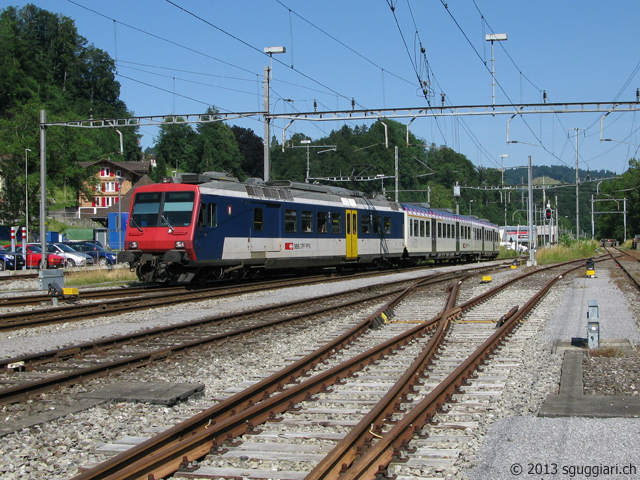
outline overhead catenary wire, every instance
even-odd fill
[[[201,17],[170,0],[165,0],[165,1],[187,14],[190,15],[224,34],[239,42],[249,48],[263,55],[267,55],[260,49],[252,45],[247,42]],[[272,56],[273,61],[289,68],[293,71],[307,79],[344,99],[349,100],[353,99],[355,96],[348,96],[343,94],[315,79],[309,75],[293,67],[289,67],[282,61],[277,58]],[[358,103],[358,107],[367,108]]]

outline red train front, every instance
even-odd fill
[[[194,206],[199,204],[199,192],[196,185],[164,183],[140,187],[136,191],[131,206],[125,240],[125,251],[118,253],[118,262],[127,262],[135,269],[139,279],[148,282],[164,282],[173,281],[190,282],[198,271],[195,267],[190,267],[189,263],[197,259],[193,248],[194,230],[197,212]]]

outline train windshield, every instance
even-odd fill
[[[185,192],[149,192],[139,193],[135,195],[133,209],[130,224],[133,228],[146,227],[155,227],[162,226],[179,227],[190,226],[192,218],[195,192],[189,191]]]
[[[191,191],[186,192],[166,192],[165,195],[163,209],[163,215],[161,215],[161,226],[180,227],[190,226],[193,212],[195,193]]]

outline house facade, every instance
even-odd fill
[[[152,166],[151,162],[143,161],[115,162],[108,158],[92,162],[78,162],[84,168],[96,168],[96,175],[90,182],[90,188],[93,194],[88,198],[81,192],[78,199],[78,217],[87,218],[102,217],[101,213],[110,207],[117,205],[118,201],[144,176],[150,173]]]

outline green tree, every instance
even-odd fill
[[[177,123],[175,124],[165,124],[160,127],[155,149],[158,161],[163,160],[170,171],[174,169],[180,171],[187,171],[198,164],[195,148],[196,138],[196,133],[189,124]],[[182,121],[182,119],[177,119],[177,121]],[[200,173],[195,171],[193,173]]]
[[[235,136],[230,127],[221,121],[216,121],[207,123],[199,123],[197,126],[197,138],[195,155],[190,164],[191,171],[199,173],[207,171],[221,171],[242,179],[244,176],[241,166],[243,159],[239,149]],[[215,116],[219,113],[213,108],[209,108],[205,114]]]
[[[596,198],[609,201],[597,202],[597,210],[613,212],[608,214],[598,214],[595,219],[596,233],[596,238],[615,238],[621,241],[625,238],[624,225],[622,217],[623,203],[622,199],[627,198],[626,210],[627,214],[627,238],[631,238],[635,235],[640,233],[640,160],[633,158],[629,160],[629,168],[620,177],[601,183],[602,194]],[[617,202],[611,199],[618,199]]]
[[[130,116],[124,103],[119,99],[120,85],[115,79],[115,64],[106,52],[87,44],[87,40],[78,34],[73,20],[62,15],[57,15],[29,4],[22,8],[8,7],[0,12],[0,157],[9,159],[2,167],[2,175],[11,179],[2,195],[4,204],[0,210],[0,221],[15,221],[24,216],[24,189],[25,185],[24,154],[26,147],[32,151],[28,156],[28,181],[30,197],[34,198],[39,189],[39,125],[40,109],[47,112],[47,122],[77,120],[95,118],[125,118]],[[47,161],[48,190],[67,188],[77,191],[95,172],[81,169],[77,161],[94,161],[105,156],[111,156],[112,160],[139,160],[141,156],[136,126],[121,129],[124,140],[124,154],[120,156],[120,138],[115,129],[83,129],[59,127],[47,127]],[[30,204],[30,217],[35,219],[38,205],[35,201]]]
[[[253,130],[232,125],[231,129],[235,137],[240,153],[243,158],[241,168],[244,174],[248,177],[264,178],[264,144],[262,138],[257,136]]]

